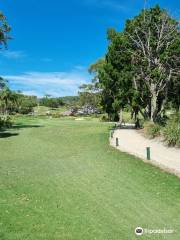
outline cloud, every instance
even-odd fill
[[[51,62],[54,61],[50,58],[42,58],[41,61],[44,62]]]
[[[85,0],[85,2],[86,4],[95,6],[101,8],[106,8],[119,11],[127,11],[127,6],[126,8],[125,4],[123,4],[116,0]]]
[[[36,91],[22,91],[23,94],[29,96],[36,96],[40,97],[42,95],[38,95],[40,94]]]
[[[25,93],[29,95],[33,95],[42,96],[46,94],[49,94],[55,97],[62,96],[73,95],[77,95],[79,86],[84,83],[86,83],[90,82],[90,76],[87,71],[88,70],[78,70],[76,68],[69,72],[27,72],[22,74],[16,75],[9,75],[3,76],[4,78],[8,80],[10,87],[14,90],[20,90]]]
[[[75,70],[84,71],[88,68],[87,67],[82,65],[76,65],[74,68]]]
[[[20,59],[25,57],[26,56],[24,52],[22,51],[15,51],[5,50],[1,52],[1,55],[6,58],[11,59]]]

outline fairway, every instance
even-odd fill
[[[180,240],[179,226],[180,218],[180,183],[178,178],[144,162],[132,156],[118,151],[109,146],[109,134],[110,124],[91,120],[77,121],[73,119],[63,119],[29,118],[19,118],[17,127],[0,135],[0,240],[128,240],[138,239],[133,230],[138,226],[150,229],[174,229],[174,234],[145,235],[139,239],[165,239]]]

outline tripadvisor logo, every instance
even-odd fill
[[[139,227],[138,226],[135,230],[135,234],[138,236],[144,235],[143,234],[143,228]]]

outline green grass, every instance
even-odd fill
[[[34,107],[34,110],[37,115],[46,115],[47,111],[50,111],[50,113],[55,113],[53,114],[58,113],[62,113],[71,108],[69,108],[66,106],[62,106],[58,108],[51,108],[44,106],[36,106],[38,107]]]
[[[24,117],[18,119],[17,129],[12,130],[0,139],[0,235],[0,240],[129,240],[137,239],[134,233],[135,226],[154,229],[165,228],[175,229],[175,233],[171,235],[145,235],[139,239],[167,239],[180,240],[179,228],[180,216],[180,183],[178,178],[170,174],[163,172],[157,168],[145,163],[139,159],[111,148],[108,143],[109,124],[95,121],[79,121],[63,119],[36,119]]]

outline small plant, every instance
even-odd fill
[[[101,117],[100,121],[104,122],[108,122],[109,120],[108,116],[105,114],[104,113]]]
[[[10,117],[11,116],[6,115],[4,116],[0,116],[0,129],[8,128],[12,127],[12,121]]]
[[[161,132],[161,126],[158,124],[157,124],[150,122],[145,122],[144,125],[145,134],[150,138],[154,138],[160,136]]]
[[[163,131],[163,134],[165,139],[170,146],[175,146],[175,145],[179,147],[180,147],[180,113],[176,114],[167,122],[167,123]]]
[[[62,117],[62,114],[57,112],[53,113],[49,116],[52,116],[54,118],[58,118]]]

